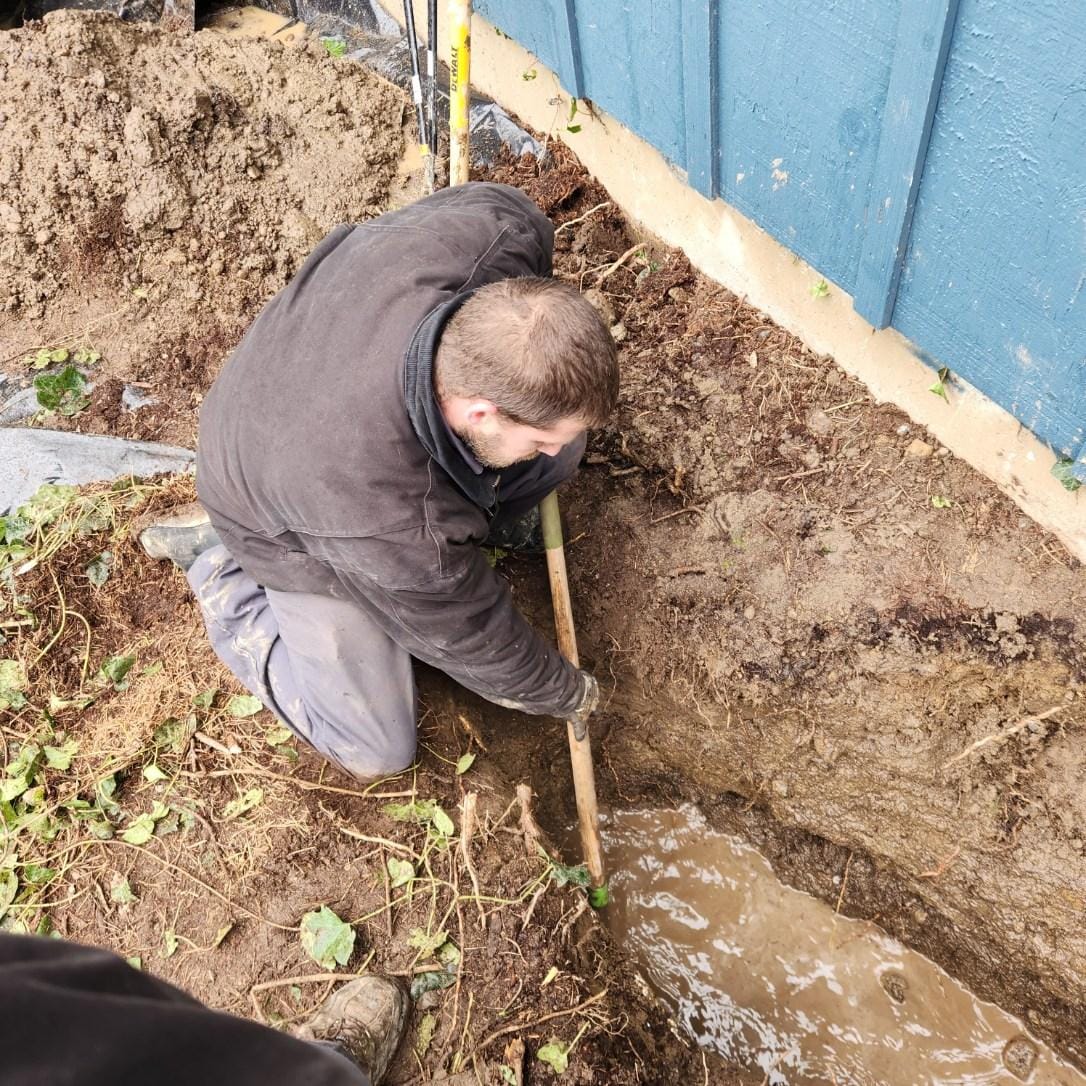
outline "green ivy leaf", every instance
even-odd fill
[[[42,752],[40,746],[33,742],[24,742],[19,749],[17,756],[9,763],[6,769],[7,775],[11,777],[22,776],[32,779],[35,775],[39,766]]]
[[[448,988],[456,982],[456,974],[441,970],[431,970],[414,977],[410,985],[410,993],[412,1000],[417,1001],[424,993]]]
[[[17,777],[0,780],[0,801],[10,803],[24,794],[30,786],[29,778],[25,775]]]
[[[116,873],[111,880],[110,893],[110,898],[114,903],[124,905],[135,903],[138,899],[131,887],[128,878]]]
[[[322,906],[320,910],[304,914],[301,923],[301,941],[303,949],[325,970],[333,970],[336,964],[346,966],[354,949],[355,930],[326,906]]]
[[[384,812],[395,821],[414,822],[422,824],[431,823],[438,832],[444,836],[449,836],[455,831],[452,821],[435,800],[416,801],[407,804],[390,803],[383,807]]]
[[[184,721],[174,718],[169,718],[156,728],[153,734],[153,740],[156,747],[170,751],[176,754],[182,752],[196,730],[197,726],[197,719],[195,714],[190,714]]]
[[[455,831],[454,825],[451,819],[441,807],[435,803],[431,819],[434,828],[444,837],[449,837],[453,835]]]
[[[73,365],[69,365],[57,374],[43,374],[33,379],[38,405],[44,410],[51,413],[55,412],[69,417],[83,411],[91,402],[86,393],[86,380],[81,372]]]
[[[24,881],[29,884],[36,886],[44,886],[53,880],[56,876],[56,869],[48,866],[30,863],[24,865],[22,869]]]
[[[70,738],[59,747],[46,745],[43,749],[47,766],[56,770],[65,771],[69,769],[73,758],[79,748],[79,741]]]
[[[472,766],[476,759],[476,755],[470,752],[461,756],[458,760],[456,766],[456,775],[464,775]]]
[[[100,668],[100,674],[103,679],[111,683],[118,692],[127,689],[126,677],[136,661],[136,655],[111,655],[104,660]]]
[[[565,1072],[568,1066],[569,1046],[556,1039],[552,1039],[549,1043],[539,1048],[536,1054],[538,1060],[549,1065],[555,1073],[560,1075]]]
[[[95,801],[99,809],[106,813],[118,813],[120,809],[114,798],[117,788],[116,774],[111,774],[100,779],[95,785]]]
[[[78,495],[77,487],[63,484],[43,484],[29,501],[20,506],[17,511],[18,516],[36,528],[43,527],[53,523],[64,511]]]
[[[263,802],[265,792],[260,788],[253,788],[248,790],[241,796],[229,802],[224,809],[222,817],[226,820],[234,819],[252,810]]]
[[[448,933],[443,930],[433,933],[429,933],[420,928],[415,928],[411,932],[407,942],[410,946],[419,950],[419,958],[424,959],[432,957],[439,948],[445,944],[448,939]]]
[[[168,774],[157,765],[153,763],[145,766],[142,772],[143,778],[152,783],[158,783],[168,779]]]
[[[24,692],[27,688],[27,678],[24,666],[21,661],[12,659],[0,660],[0,710],[7,709],[17,710],[23,708],[27,703]]]
[[[591,881],[587,867],[583,864],[571,866],[564,865],[555,861],[551,861],[551,874],[555,884],[559,887],[570,885],[581,887],[587,887]]]
[[[86,567],[85,573],[89,581],[96,587],[101,587],[110,577],[114,560],[112,551],[106,550],[93,559]]]
[[[0,869],[0,920],[4,917],[19,891],[19,879],[11,868]]]
[[[395,889],[412,881],[416,873],[414,866],[411,862],[393,857],[389,857],[386,863],[386,867],[390,878],[390,889]]]
[[[420,1057],[424,1056],[432,1043],[437,1021],[434,1015],[426,1013],[420,1022],[418,1028],[415,1049]]]
[[[218,690],[217,688],[205,690],[192,696],[192,703],[195,708],[207,710],[211,707]]]
[[[254,715],[263,709],[263,704],[259,699],[249,694],[232,696],[227,703],[226,708],[229,715],[236,718],[244,718]]]
[[[144,813],[132,820],[121,836],[122,840],[132,845],[144,845],[152,838],[154,833],[155,821],[149,813]]]
[[[269,730],[266,735],[266,739],[269,744],[274,747],[280,746],[290,741],[294,736],[293,732],[288,728],[284,726],[278,726]]]
[[[1072,473],[1075,461],[1070,458],[1064,457],[1056,461],[1051,470],[1051,474],[1057,479],[1064,488],[1070,492],[1076,491],[1082,486],[1082,482]]]

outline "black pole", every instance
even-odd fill
[[[429,114],[429,136],[431,152],[436,158],[438,138],[438,121],[436,108],[437,96],[437,49],[438,23],[437,0],[428,0],[428,18],[427,33],[428,37],[427,60]]]
[[[412,0],[404,0],[405,21],[411,61],[412,75],[412,97],[416,108],[419,142],[425,150],[428,145],[428,130],[423,108],[423,103],[418,51],[418,44],[412,4]]]

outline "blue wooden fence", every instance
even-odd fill
[[[557,72],[568,92],[595,101],[685,170],[692,187],[733,205],[854,297],[856,309],[876,327],[895,326],[934,367],[946,365],[1007,409],[1086,476],[1086,6],[1075,0],[738,0],[476,0],[476,9]]]

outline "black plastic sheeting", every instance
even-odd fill
[[[31,498],[43,483],[57,483],[77,486],[96,482],[111,481],[125,476],[145,477],[163,473],[174,473],[193,470],[195,458],[190,450],[168,445],[128,440],[113,437],[29,428],[0,427],[0,515],[6,515]]]

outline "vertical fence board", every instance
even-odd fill
[[[706,197],[713,198],[718,192],[717,106],[719,93],[717,76],[718,6],[716,0],[682,0],[682,36],[683,82],[686,164],[689,183]]]
[[[580,48],[575,6],[575,0],[557,0],[556,39],[557,54],[559,58],[558,71],[562,83],[574,98],[584,98],[586,94]]]
[[[877,328],[887,327],[891,319],[916,198],[958,8],[958,0],[914,0],[901,6],[896,44],[879,145],[867,208],[866,231],[853,295],[856,310]]]

